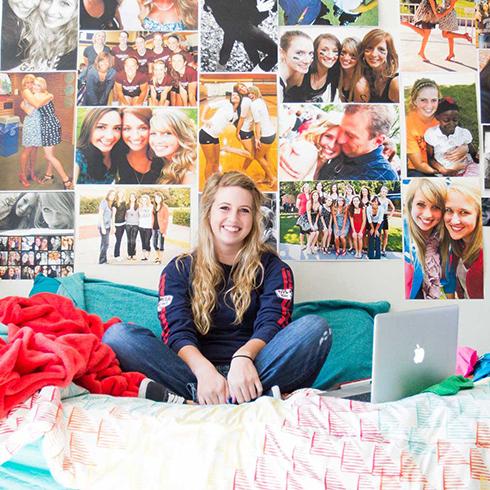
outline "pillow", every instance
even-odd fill
[[[35,277],[32,289],[29,293],[29,297],[35,294],[43,292],[48,292],[56,294],[59,288],[60,284],[58,280],[42,275],[44,274],[39,274]]]
[[[327,301],[315,301],[299,303],[294,306],[293,320],[308,314],[315,314],[324,318],[328,323],[332,331],[332,348],[324,364],[313,385],[316,389],[326,389],[337,384],[371,377],[372,363],[373,333],[373,319],[376,314],[387,312],[391,305],[385,301],[367,303],[355,302],[344,300],[329,300]]]

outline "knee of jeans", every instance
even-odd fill
[[[128,324],[123,322],[119,322],[112,325],[104,334],[102,338],[102,342],[108,344],[113,348],[119,345],[126,343],[128,335],[129,328]]]
[[[327,321],[322,317],[318,315],[310,314],[302,317],[297,321],[302,321],[302,325],[309,334],[314,337],[318,339],[320,346],[326,342],[327,344],[331,344],[332,338],[332,332],[329,326]]]

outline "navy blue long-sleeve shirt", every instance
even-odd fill
[[[261,260],[264,267],[264,277],[261,285],[256,289],[251,291],[251,302],[240,324],[234,324],[236,314],[229,294],[225,299],[225,293],[231,286],[231,266],[222,265],[227,284],[218,292],[217,305],[212,315],[212,325],[210,331],[205,335],[200,334],[195,327],[191,307],[191,263],[193,259],[189,256],[182,258],[178,267],[174,258],[165,268],[161,274],[159,290],[160,299],[158,304],[159,316],[162,327],[162,340],[177,353],[185,346],[190,345],[197,347],[204,356],[215,365],[228,364],[233,354],[250,339],[257,338],[267,343],[283,328],[290,322],[294,298],[293,274],[289,266],[272,253],[265,253]]]

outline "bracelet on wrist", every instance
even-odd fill
[[[238,355],[233,355],[231,359],[232,360],[236,358],[246,358],[253,362],[254,362],[254,359],[250,356],[243,354],[236,354]]]

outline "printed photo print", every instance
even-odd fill
[[[29,234],[74,229],[74,192],[0,192],[0,235],[10,234],[14,231],[18,234]]]
[[[48,73],[44,74],[0,73],[0,106],[2,110],[2,117],[0,121],[0,165],[2,172],[0,183],[0,190],[41,189],[73,189],[72,175],[73,169],[73,112],[75,88],[75,73]]]
[[[475,19],[476,27],[478,31],[479,35],[478,42],[478,47],[481,49],[486,49],[490,48],[490,5],[487,0],[476,0],[476,8]]]
[[[398,108],[392,105],[370,104],[328,105],[323,107],[308,104],[302,105],[291,104],[283,106],[280,129],[279,168],[279,180],[286,181],[317,180],[399,180],[401,167],[399,152],[400,145]]]
[[[286,28],[281,29],[280,48],[280,73],[281,97],[284,102],[306,102],[329,103],[333,102],[382,103],[399,103],[399,63],[397,51],[393,37],[390,33],[378,28],[373,29],[363,28],[321,29],[314,27],[298,29]]]
[[[14,235],[8,236],[0,235],[0,280],[16,280],[20,279],[31,280],[40,273],[48,277],[66,277],[74,272],[74,235],[56,234],[49,235]]]
[[[490,124],[490,49],[481,49],[479,52],[479,67],[480,71],[479,75],[480,81],[480,92],[481,122],[484,124]]]
[[[403,182],[404,235],[405,299],[483,299],[484,286],[483,271],[482,204],[479,179],[415,178]]]
[[[72,0],[4,0],[1,30],[1,38],[0,71],[16,70],[24,72],[31,71],[45,72],[55,70],[76,70],[76,59],[78,16],[78,1]]]
[[[191,220],[190,197],[190,188],[180,188],[163,186],[155,187],[122,187],[92,186],[80,188],[77,194],[80,215],[77,221],[77,263],[85,272],[94,271],[102,264],[140,265],[151,264],[166,264],[172,257],[190,250],[190,228]]]
[[[200,3],[202,7],[200,20],[201,48],[201,71],[206,72],[266,72],[277,71],[277,9],[276,0],[205,0]]]
[[[490,189],[490,126],[486,125],[483,125],[483,147],[484,155],[483,153],[484,165],[484,185],[485,189]]]
[[[269,74],[222,74],[220,75],[201,75],[200,80],[200,129],[199,134],[200,152],[200,176],[199,187],[201,191],[207,179],[215,172],[235,170],[244,172],[256,182],[262,191],[277,191],[277,117],[276,76]]]
[[[280,12],[279,20],[281,25],[338,25],[342,26],[354,24],[357,25],[378,26],[378,0],[279,0]]]
[[[368,260],[402,259],[402,231],[400,181],[316,181],[282,182],[280,186],[280,257],[286,260],[311,260],[320,261],[370,259]]]
[[[454,74],[450,75],[432,74],[425,77],[417,76],[404,76],[404,86],[406,126],[407,177],[440,176],[478,177],[480,173],[479,156],[479,136],[477,110],[475,74]]]
[[[196,106],[197,86],[198,32],[166,33],[95,31],[97,32],[81,32],[78,55],[78,83],[77,104],[85,106],[106,106],[110,105],[137,106]]]
[[[447,73],[465,71],[473,72],[477,70],[477,60],[475,18],[476,4],[474,0],[422,0],[416,1],[400,0],[400,39],[402,66],[403,71],[422,72],[443,72]]]
[[[77,184],[118,184],[131,185],[154,184],[194,184],[197,172],[197,109],[191,109],[164,107],[151,109],[142,107],[103,107],[101,108],[78,108],[77,117],[77,144],[75,162],[74,179]]]
[[[490,226],[490,198],[486,197],[482,199],[482,225],[487,227]]]
[[[122,1],[114,0],[105,0],[101,2],[95,2],[88,0],[80,0],[80,30],[142,30],[154,32],[166,32],[196,30],[198,26],[198,0],[126,0]]]

